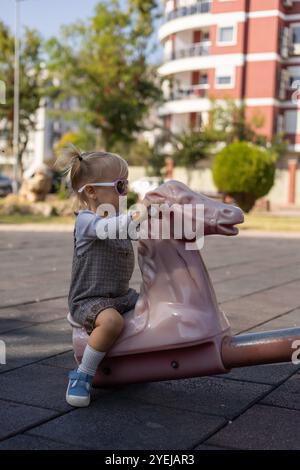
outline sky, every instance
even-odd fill
[[[83,19],[88,18],[92,14],[94,7],[98,2],[98,0],[23,0],[20,2],[21,16],[21,26],[26,26],[38,29],[45,38],[59,34],[60,25],[74,22],[78,19]],[[0,0],[0,19],[10,26],[14,31],[14,22],[15,0]],[[160,48],[151,59],[151,63],[159,61],[161,50]]]

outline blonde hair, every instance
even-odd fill
[[[74,146],[70,145],[63,151],[61,156],[56,162],[56,166],[62,171],[69,176],[72,188],[76,195],[79,203],[79,207],[87,206],[87,201],[84,192],[78,193],[79,188],[86,184],[91,183],[110,181],[120,178],[128,179],[128,164],[120,155],[113,153],[103,151],[87,152],[82,152]]]

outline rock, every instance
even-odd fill
[[[21,186],[19,194],[21,198],[30,202],[45,201],[47,195],[51,189],[52,183],[52,177],[49,171],[48,171],[43,168],[37,168],[33,176],[29,178],[24,180]]]

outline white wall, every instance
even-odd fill
[[[211,169],[195,169],[190,172],[189,173],[185,167],[174,167],[174,175],[173,179],[180,181],[188,185],[193,190],[201,192],[213,192],[217,191],[212,179]],[[288,207],[289,183],[289,174],[287,169],[281,170],[277,169],[276,174],[275,183],[269,194],[265,197],[270,201],[272,208]],[[129,167],[129,181],[133,181],[140,178],[146,174],[145,167]],[[298,168],[296,178],[296,201],[295,205],[300,208],[300,170]]]
[[[192,30],[189,30],[185,31],[181,31],[180,33],[176,34],[175,44],[176,46],[176,50],[179,50],[188,46],[192,44],[193,34]]]
[[[173,133],[180,133],[189,128],[189,115],[187,114],[176,115],[174,114],[171,119],[171,129]]]

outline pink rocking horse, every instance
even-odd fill
[[[142,277],[139,297],[134,310],[125,313],[125,328],[115,344],[100,365],[94,380],[94,386],[102,387],[120,384],[177,379],[230,372],[230,368],[250,365],[291,361],[293,352],[292,345],[295,340],[300,340],[300,328],[233,336],[225,314],[220,310],[212,284],[199,250],[187,250],[185,244],[188,240],[183,237],[179,240],[174,238],[174,231],[171,227],[171,239],[141,239],[138,243],[138,261]],[[204,235],[216,234],[230,236],[237,235],[238,231],[236,225],[243,223],[244,217],[242,212],[238,207],[217,202],[194,192],[185,185],[177,181],[170,181],[147,194],[146,198],[150,203],[160,201],[169,205],[177,205],[190,204],[192,208],[191,215],[192,223],[196,222],[196,205],[202,204],[204,208]],[[80,363],[88,336],[84,329],[72,321],[70,314],[68,318],[73,328],[73,345],[76,361]]]

